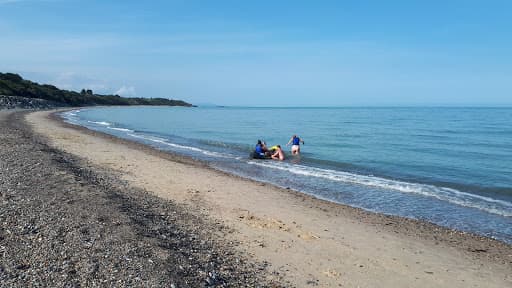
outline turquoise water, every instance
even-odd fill
[[[64,114],[68,121],[101,131],[206,161],[213,167],[234,174],[287,187],[328,200],[378,212],[425,220],[448,227],[480,234],[512,243],[512,108],[216,108],[148,107],[82,109]],[[258,139],[266,141],[268,145],[280,144],[284,146],[293,134],[298,134],[305,142],[298,157],[292,157],[287,146],[287,161],[254,160],[247,157]]]

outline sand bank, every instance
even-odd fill
[[[54,147],[83,158],[91,163],[114,170],[117,175],[135,187],[144,189],[156,195],[193,208],[199,216],[229,226],[232,232],[226,237],[226,242],[241,243],[236,247],[258,261],[268,261],[271,270],[279,271],[285,278],[297,287],[316,285],[324,287],[468,287],[512,287],[512,247],[497,241],[446,229],[423,222],[365,212],[361,210],[316,199],[300,193],[244,179],[216,171],[189,159],[161,152],[143,145],[119,139],[100,133],[62,123],[49,116],[50,112],[31,113],[26,118],[36,132],[47,137]]]

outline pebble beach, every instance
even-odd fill
[[[146,191],[128,186],[124,181],[112,177],[108,170],[95,167],[74,156],[48,146],[44,139],[34,134],[23,120],[24,112],[0,112],[0,187],[2,204],[0,208],[0,287],[282,287],[276,281],[280,276],[267,277],[265,263],[251,262],[232,248],[233,243],[221,243],[222,236],[229,228],[208,221],[190,213],[190,209],[151,195]]]

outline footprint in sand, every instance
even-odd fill
[[[239,213],[239,219],[246,222],[246,224],[252,227],[262,229],[273,229],[290,233],[293,232],[292,229],[280,220],[272,218],[262,218],[250,213],[248,210],[242,210],[242,213]],[[301,239],[310,241],[311,240],[315,240],[321,238],[311,232],[305,231],[298,229],[297,237]]]

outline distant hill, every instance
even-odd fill
[[[191,107],[193,105],[181,100],[174,100],[162,98],[128,98],[117,95],[104,95],[94,94],[93,91],[84,89],[80,92],[64,90],[58,88],[52,85],[40,84],[27,80],[23,79],[20,75],[12,73],[0,73],[0,95],[24,97],[26,98],[41,99],[66,106],[85,106],[108,105],[151,105],[174,106],[182,106]]]

